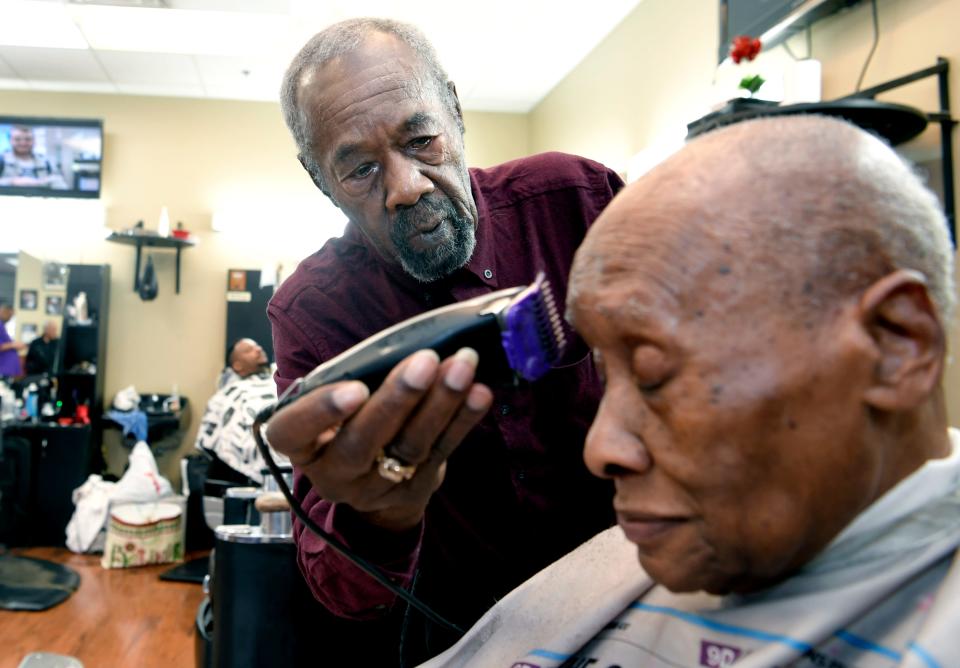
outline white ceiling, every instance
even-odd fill
[[[0,88],[137,94],[275,101],[284,69],[292,57],[312,34],[341,19],[359,16],[384,16],[417,24],[432,41],[457,88],[465,109],[527,112],[565,76],[642,0],[326,0],[0,0]]]

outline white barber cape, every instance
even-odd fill
[[[635,545],[627,541],[618,526],[603,532],[522,584],[479,620],[457,645],[423,665],[427,667],[530,668],[726,667],[747,668],[790,666],[825,668],[960,668],[960,432],[950,429],[953,453],[946,459],[931,460],[863,512],[824,551],[797,574],[775,587],[750,595],[718,597],[705,594],[673,594],[652,582],[638,565]]]

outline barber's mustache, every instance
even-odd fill
[[[454,219],[459,216],[451,201],[445,197],[423,196],[413,205],[399,209],[394,216],[394,224],[397,229],[409,229],[415,225],[417,221],[426,218],[447,218]]]

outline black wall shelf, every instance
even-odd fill
[[[180,276],[181,254],[182,249],[196,246],[195,240],[147,234],[126,232],[114,232],[107,237],[107,241],[129,245],[136,247],[135,273],[133,291],[138,292],[140,285],[140,274],[142,251],[144,247],[176,250],[176,294],[180,293]]]

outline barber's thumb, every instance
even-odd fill
[[[316,389],[299,398],[277,412],[268,423],[268,437],[272,445],[280,451],[290,455],[294,450],[304,447],[312,447],[318,434],[337,426],[352,416],[367,399],[370,393],[366,385],[358,381],[345,381]]]
[[[350,415],[354,412],[369,398],[370,394],[369,388],[363,383],[359,381],[346,381],[336,386],[330,395],[330,400],[334,407],[344,416]]]

